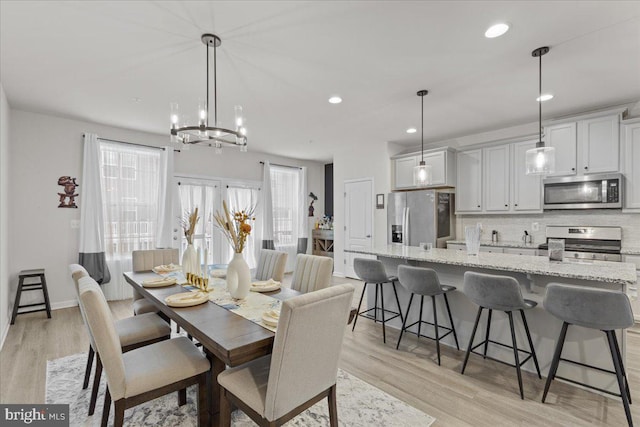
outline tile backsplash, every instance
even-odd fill
[[[596,226],[619,226],[623,228],[622,248],[640,248],[640,214],[622,213],[618,210],[609,212],[602,210],[581,210],[579,211],[553,211],[532,215],[457,215],[456,220],[456,239],[464,239],[464,226],[474,226],[478,222],[482,223],[483,231],[480,241],[491,241],[491,230],[498,230],[500,241],[521,241],[525,229],[533,236],[533,243],[538,245],[546,241],[545,228],[549,225]],[[532,223],[538,223],[539,231],[533,231]]]

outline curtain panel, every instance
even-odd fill
[[[166,146],[160,154],[159,173],[160,182],[159,186],[156,234],[156,242],[155,247],[160,249],[173,248],[174,246],[172,228],[174,225],[172,216],[174,191],[173,181],[174,169],[174,151],[172,147]]]
[[[261,195],[262,217],[261,220],[261,247],[265,249],[275,249],[274,240],[274,227],[272,191],[271,176],[271,164],[266,160],[264,163],[262,188]]]

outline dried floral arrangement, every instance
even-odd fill
[[[181,219],[181,226],[184,232],[184,235],[187,240],[188,244],[193,244],[193,236],[195,232],[196,225],[199,219],[198,214],[198,207],[195,207],[194,211],[190,213],[187,210],[184,215]]]
[[[238,211],[234,210],[230,212],[225,201],[223,201],[224,214],[216,211],[214,217],[219,228],[220,228],[236,253],[242,253],[245,246],[247,237],[251,234],[252,228],[248,221],[254,221],[255,206],[250,208],[244,209]]]

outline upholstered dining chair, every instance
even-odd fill
[[[151,250],[136,250],[132,252],[132,269],[134,272],[149,271],[155,267],[161,265],[172,264],[179,264],[179,253],[178,249],[155,249]],[[133,307],[134,315],[146,313],[154,313],[158,312],[157,308],[135,290],[133,292]]]
[[[279,251],[267,249],[261,249],[257,268],[255,278],[257,280],[267,280],[272,279],[281,282],[284,275],[287,258],[288,257],[287,253]]]
[[[152,313],[146,313],[141,315],[116,321],[115,327],[123,352],[164,340],[170,339],[170,326],[158,316]],[[79,280],[84,277],[89,277],[87,272],[81,265],[73,264],[69,266],[74,284],[82,318],[88,332],[90,343],[87,362],[83,384],[83,389],[88,388],[94,356],[96,360],[96,366],[89,407],[89,416],[94,414],[102,370],[102,362],[86,318],[84,308],[79,295]],[[185,396],[179,398],[184,401]]]
[[[235,405],[261,426],[279,426],[326,397],[328,401],[331,426],[337,427],[336,383],[339,357],[354,290],[353,286],[346,284],[331,287],[292,298],[283,302],[274,343],[272,354],[238,367],[228,369],[219,374],[218,381],[221,387],[220,426],[230,427],[231,404]]]
[[[198,384],[198,426],[208,425],[207,393],[206,389],[207,373],[210,369],[210,362],[186,336],[163,341],[123,353],[117,331],[107,302],[97,283],[91,277],[83,277],[78,280],[79,286],[80,298],[92,336],[103,361],[107,379],[107,386],[102,417],[102,426],[107,426],[111,403],[115,403],[114,426],[119,427],[123,425],[125,410],[174,391],[180,391],[193,384]]]
[[[305,293],[325,288],[330,285],[333,268],[333,259],[328,257],[303,254],[297,254],[296,263],[293,274],[291,288],[300,292]]]

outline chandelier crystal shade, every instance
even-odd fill
[[[418,187],[424,187],[432,184],[432,170],[431,165],[426,165],[424,158],[424,96],[428,94],[428,90],[421,90],[416,93],[421,97],[421,160],[419,165],[415,166],[413,176],[414,185]]]
[[[197,118],[197,123],[189,123],[189,117],[180,114],[178,103],[171,103],[170,110],[170,127],[171,141],[185,146],[202,143],[215,148],[215,153],[220,155],[223,146],[239,147],[241,151],[247,151],[247,142],[245,122],[242,106],[235,106],[235,118],[233,126],[229,128],[224,128],[218,119],[217,104],[217,49],[221,44],[221,40],[218,36],[211,34],[202,34],[201,39],[206,48],[206,88],[205,97],[198,103]],[[209,108],[209,49],[213,47],[213,116],[211,116]]]
[[[538,100],[539,108],[539,138],[535,148],[527,150],[525,154],[526,175],[547,175],[555,172],[555,147],[546,147],[542,137],[542,85],[542,56],[549,52],[549,47],[541,47],[532,51],[532,56],[539,58],[539,96]]]

